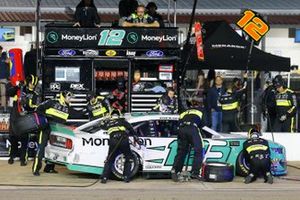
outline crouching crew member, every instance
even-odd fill
[[[90,93],[88,97],[87,111],[89,116],[89,119],[93,120],[96,119],[103,117],[107,115],[111,112],[111,107],[109,102],[106,98],[102,96],[98,96],[94,93]]]
[[[69,117],[70,109],[69,105],[71,99],[73,96],[72,92],[64,91],[60,93],[59,99],[51,99],[45,102],[38,106],[37,111],[40,114],[46,116],[49,122],[62,123],[66,123],[66,122]],[[38,150],[36,156],[34,160],[32,171],[33,171],[33,175],[38,176],[41,174],[39,172],[42,166],[42,160],[44,156],[45,148],[49,139],[49,136],[51,131],[50,126],[46,126],[48,127],[43,130],[41,130],[38,136]],[[55,164],[46,163],[46,165],[44,169],[44,172],[49,173],[57,173],[54,169]]]
[[[244,154],[246,159],[249,163],[250,164],[249,175],[245,178],[244,183],[248,184],[256,180],[256,178],[260,176],[264,176],[265,182],[266,183],[272,184],[273,182],[273,178],[270,171],[271,167],[270,154],[270,150],[269,146],[268,141],[261,138],[260,137],[261,133],[254,129],[250,129],[248,133],[248,137],[249,139],[244,142],[243,147]]]
[[[203,156],[202,151],[203,147],[203,143],[200,129],[202,129],[204,125],[203,122],[203,114],[199,109],[195,107],[187,110],[181,113],[179,117],[179,123],[178,144],[177,155],[176,155],[171,173],[172,178],[175,182],[178,181],[179,175],[181,173],[187,153],[190,151],[189,144],[194,148],[194,161],[193,159],[191,178],[201,180],[201,177],[199,176],[201,165],[202,167]]]
[[[274,82],[277,92],[275,97],[276,103],[276,119],[274,125],[274,131],[279,132],[293,132],[295,121],[295,117],[297,110],[297,101],[296,96],[293,91],[287,88],[283,79],[282,76],[278,75],[274,78]]]
[[[135,136],[135,132],[131,125],[124,119],[126,118],[121,118],[120,115],[121,115],[119,110],[113,110],[111,114],[111,119],[107,124],[107,128],[109,136],[109,149],[107,159],[106,159],[101,183],[106,183],[109,177],[111,170],[112,165],[118,153],[123,153],[125,157],[124,171],[123,172],[124,177],[124,181],[128,183],[130,180],[131,167],[131,163],[133,159],[133,154],[130,148],[129,137],[129,135]]]
[[[20,166],[27,166],[27,160],[28,154],[27,156],[28,144],[28,134],[21,135],[16,135],[16,134],[13,128],[15,120],[17,120],[21,113],[25,114],[27,110],[27,112],[33,111],[36,107],[38,94],[34,91],[36,86],[38,82],[38,78],[32,75],[26,77],[25,86],[23,83],[19,83],[15,86],[9,90],[8,95],[13,97],[13,107],[10,114],[10,124],[9,133],[10,131],[9,140],[11,145],[10,147],[8,164],[13,164],[15,158],[18,151],[18,142],[21,141],[20,156]]]

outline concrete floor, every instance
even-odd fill
[[[247,185],[243,184],[243,179],[237,176],[234,181],[229,183],[213,183],[194,181],[186,183],[175,183],[167,179],[158,179],[146,180],[142,178],[135,178],[132,182],[127,184],[122,182],[114,181],[110,181],[105,185],[97,183],[89,187],[83,187],[90,185],[96,181],[98,177],[93,175],[70,172],[63,167],[57,167],[59,174],[46,174],[42,173],[40,177],[34,177],[31,173],[31,161],[27,167],[20,167],[18,161],[13,165],[8,165],[6,161],[0,161],[0,199],[10,199],[8,200],[19,199],[29,200],[42,199],[50,200],[57,199],[75,200],[102,199],[109,199],[118,200],[123,199],[152,200],[169,199],[173,200],[192,199],[232,200],[234,199],[245,200],[270,200],[285,199],[292,200],[296,200],[300,199],[300,182],[276,178],[273,185],[266,184],[260,179],[254,183]],[[300,179],[300,170],[290,167],[287,178]],[[299,167],[300,162],[294,162],[289,164]],[[15,184],[21,186],[7,186],[10,184]],[[23,185],[40,185],[29,187]],[[65,187],[67,184],[75,187]]]

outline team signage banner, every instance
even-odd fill
[[[45,42],[46,48],[89,48],[93,49],[102,48],[126,49],[135,48],[153,49],[162,48],[179,48],[178,39],[178,32],[177,28],[166,28],[162,29],[152,28],[88,28],[75,28],[47,27],[45,33]]]
[[[160,58],[168,56],[178,56],[179,52],[173,49],[162,50],[158,49],[154,49],[148,50],[140,49],[89,49],[61,48],[63,49],[51,48],[47,48],[49,49],[45,49],[44,54],[47,56],[58,57],[60,58],[89,57],[133,57],[137,56],[150,57]]]

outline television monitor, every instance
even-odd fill
[[[15,40],[15,28],[0,28],[0,42],[14,42]]]

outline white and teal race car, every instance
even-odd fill
[[[45,158],[51,162],[64,165],[70,170],[96,174],[102,174],[105,160],[108,153],[108,147],[109,137],[106,130],[103,130],[105,118],[101,118],[87,123],[74,129],[70,127],[58,124],[51,125],[52,133],[51,131],[49,143],[45,151]],[[178,120],[179,116],[174,114],[148,113],[133,113],[129,114],[125,114],[125,118],[132,124],[138,135],[143,145],[139,145],[134,142],[130,143],[136,159],[132,162],[132,177],[139,171],[147,175],[165,173],[170,173],[177,150],[177,138]],[[210,138],[204,138],[204,162],[215,162],[228,163],[234,166],[236,174],[244,176],[248,173],[248,166],[242,153],[243,143],[247,138],[239,135],[221,134],[215,132],[205,126],[203,133]],[[272,169],[273,175],[285,175],[287,172],[285,149],[282,145],[269,141],[271,151]],[[123,166],[124,162],[123,155],[119,154],[114,162],[112,172],[115,177],[122,179]],[[193,153],[191,153],[191,159],[189,159],[189,166],[192,162]]]

